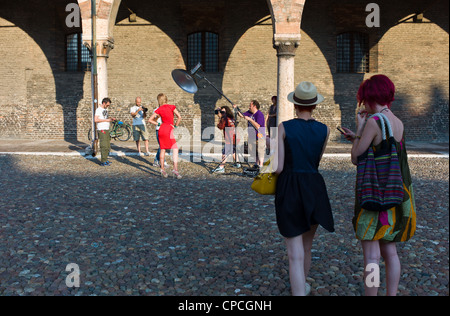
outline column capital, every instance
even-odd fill
[[[106,40],[98,40],[97,43],[97,57],[104,57],[108,58],[109,56],[110,51],[114,48],[114,40],[112,39],[108,39]],[[86,40],[85,42],[84,40],[84,44],[90,51],[92,48],[92,40]]]
[[[300,38],[280,38],[274,37],[274,39],[273,43],[274,47],[277,51],[277,56],[280,57],[285,56],[290,57],[294,57],[295,55],[296,50],[299,46],[300,42]]]
[[[111,51],[114,47],[114,40],[110,39],[106,40],[100,41],[98,43],[97,52],[98,56],[103,57],[109,57],[110,50]]]

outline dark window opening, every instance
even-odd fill
[[[91,58],[89,50],[82,43],[82,33],[77,33],[75,34],[71,34],[66,36],[66,71],[71,72],[80,71],[90,71],[91,65]]]
[[[344,33],[337,36],[337,73],[365,73],[369,72],[369,42],[368,35],[361,33],[352,32],[348,33]]]
[[[219,72],[219,60],[218,56],[219,48],[218,34],[213,33],[209,32],[199,32],[188,35],[188,69],[193,69],[199,62],[202,64],[204,72]]]

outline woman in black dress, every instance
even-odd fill
[[[312,112],[318,104],[324,100],[323,96],[317,93],[316,87],[311,82],[302,82],[297,87],[288,97],[289,102],[294,102],[297,118],[280,124],[278,130],[278,152],[276,165],[278,177],[275,201],[277,224],[280,232],[286,242],[289,260],[289,271],[292,291],[292,295],[306,295],[306,278],[311,265],[311,247],[316,230],[319,224],[330,232],[334,232],[334,222],[325,183],[321,175],[318,171],[319,164],[326,146],[330,130],[327,126],[312,118]]]

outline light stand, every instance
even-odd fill
[[[201,80],[205,81],[212,87],[232,105],[234,109],[235,115],[235,129],[238,125],[238,113],[243,114],[239,108],[240,107],[234,107],[234,103],[219,90],[212,82],[207,79],[205,75],[201,74],[200,71],[202,67],[202,63],[198,63],[192,70],[188,71],[181,69],[176,69],[172,71],[172,75],[173,79],[178,86],[185,91],[189,93],[193,94],[197,93],[198,89],[198,84]],[[238,158],[238,152],[236,149],[236,155],[234,159],[234,163],[238,163],[236,161]],[[228,153],[219,165],[228,159],[229,155]],[[236,142],[236,133],[234,133],[234,139]],[[252,125],[255,129],[258,133],[257,129]],[[244,159],[241,161],[244,162]]]
[[[202,65],[203,64],[199,63],[189,72],[182,69],[176,69],[172,71],[172,75],[173,79],[178,86],[185,91],[189,93],[193,94],[197,93],[198,89],[198,83],[196,77],[199,81],[204,80],[212,87],[222,96],[234,107],[234,103],[221,91],[210,81],[203,75],[200,72]],[[243,115],[239,107],[235,107],[235,111]]]
[[[210,81],[205,76],[200,74],[200,71],[203,64],[199,63],[190,71],[188,71],[181,69],[176,69],[172,71],[172,75],[173,79],[177,84],[181,88],[185,91],[189,93],[194,94],[198,91],[198,83],[196,77],[199,81],[204,80],[211,86],[221,95],[232,105],[235,104],[228,98]]]

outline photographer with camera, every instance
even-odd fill
[[[241,113],[237,105],[233,105],[233,107],[238,109],[238,115],[242,117],[247,120],[248,124],[248,150],[252,160],[256,161],[255,168],[262,168],[265,156],[265,147],[266,143],[265,128],[265,119],[264,115],[260,110],[260,103],[256,100],[252,100],[249,105],[249,109],[246,113]]]
[[[240,165],[238,161],[238,157],[236,154],[235,119],[232,110],[227,106],[223,106],[215,110],[215,114],[219,116],[219,122],[217,126],[220,130],[223,130],[224,134],[225,143],[222,152],[222,162],[217,168],[213,170],[213,173],[225,173],[225,162],[227,157],[231,154],[233,154],[233,158],[235,162],[234,166],[240,169]]]
[[[139,155],[141,155],[141,151],[140,140],[142,139],[144,142],[146,150],[145,155],[148,156],[150,155],[149,148],[149,134],[145,122],[146,115],[148,111],[147,107],[142,106],[142,101],[140,97],[137,97],[135,101],[135,105],[130,109],[130,113],[133,118],[133,137],[136,144]]]

